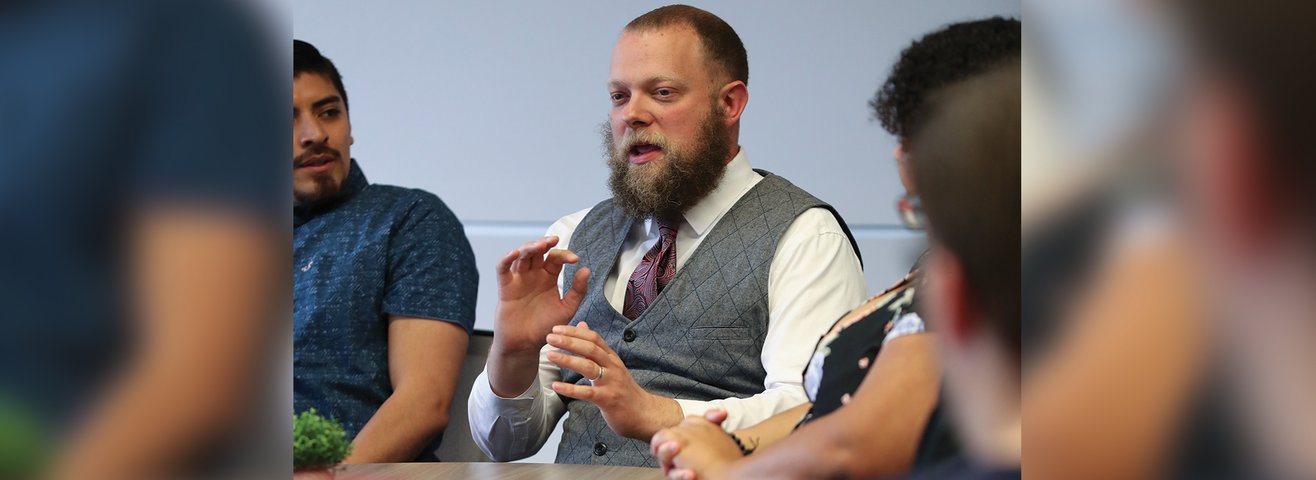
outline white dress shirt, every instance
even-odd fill
[[[750,426],[807,401],[801,378],[817,340],[844,314],[866,299],[866,284],[852,244],[830,211],[813,207],[797,217],[779,241],[769,271],[769,324],[760,358],[766,373],[763,392],[748,398],[733,398],[705,401],[676,398],[685,415],[699,415],[711,408],[724,408],[729,414],[722,426],[730,431]],[[477,445],[496,462],[525,458],[539,451],[566,410],[565,402],[551,388],[552,382],[562,379],[561,369],[545,356],[552,347],[546,345],[540,353],[538,377],[525,392],[513,398],[502,398],[492,392],[485,370],[475,381],[468,405],[470,427]],[[708,196],[686,212],[676,235],[677,270],[683,266],[710,231],[741,197],[764,178],[750,167],[743,149],[728,164],[721,182]],[[660,239],[656,222],[648,219],[635,222],[604,285],[604,295],[615,310],[622,312],[627,282],[619,279],[629,279],[645,254]],[[560,236],[559,247],[566,248],[574,231],[591,209],[586,209],[561,218],[550,227],[547,234]],[[563,282],[561,275],[557,281],[561,293]]]

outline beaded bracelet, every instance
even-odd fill
[[[738,436],[731,432],[726,432],[740,450],[743,456],[747,456],[753,453],[757,449],[758,443],[755,439],[752,446],[748,447],[742,442]]]

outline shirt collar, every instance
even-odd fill
[[[707,232],[715,222],[733,206],[746,191],[753,187],[762,176],[752,169],[747,158],[743,147],[726,166],[723,176],[713,191],[687,211],[684,215],[685,223],[696,237],[701,236]],[[650,218],[645,220],[645,227],[651,235],[657,230],[657,223]]]
[[[316,217],[335,208],[367,187],[369,183],[359,165],[355,159],[350,159],[350,165],[348,174],[344,181],[337,198],[331,201],[311,207],[304,207],[294,206],[294,226],[299,226]]]

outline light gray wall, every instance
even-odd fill
[[[608,195],[597,126],[607,118],[609,103],[605,86],[612,44],[627,21],[666,2],[567,1],[369,1],[293,0],[294,36],[317,46],[341,71],[350,101],[354,139],[353,153],[371,181],[421,188],[437,193],[462,219],[482,270],[477,328],[491,330],[496,287],[492,267],[501,254],[541,234],[558,217],[592,205]],[[903,275],[924,244],[920,235],[900,229],[893,205],[902,192],[890,154],[896,141],[871,119],[867,104],[901,50],[922,34],[950,22],[996,15],[1021,16],[1018,0],[892,1],[718,1],[692,3],[722,17],[738,31],[749,53],[751,98],[742,120],[741,142],[752,165],[778,173],[839,208],[859,239],[870,291],[878,290]],[[554,441],[536,459],[551,462]]]

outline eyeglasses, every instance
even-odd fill
[[[906,194],[898,199],[896,203],[896,207],[898,215],[904,227],[911,230],[924,230],[926,227],[926,218],[919,197],[913,194]]]

